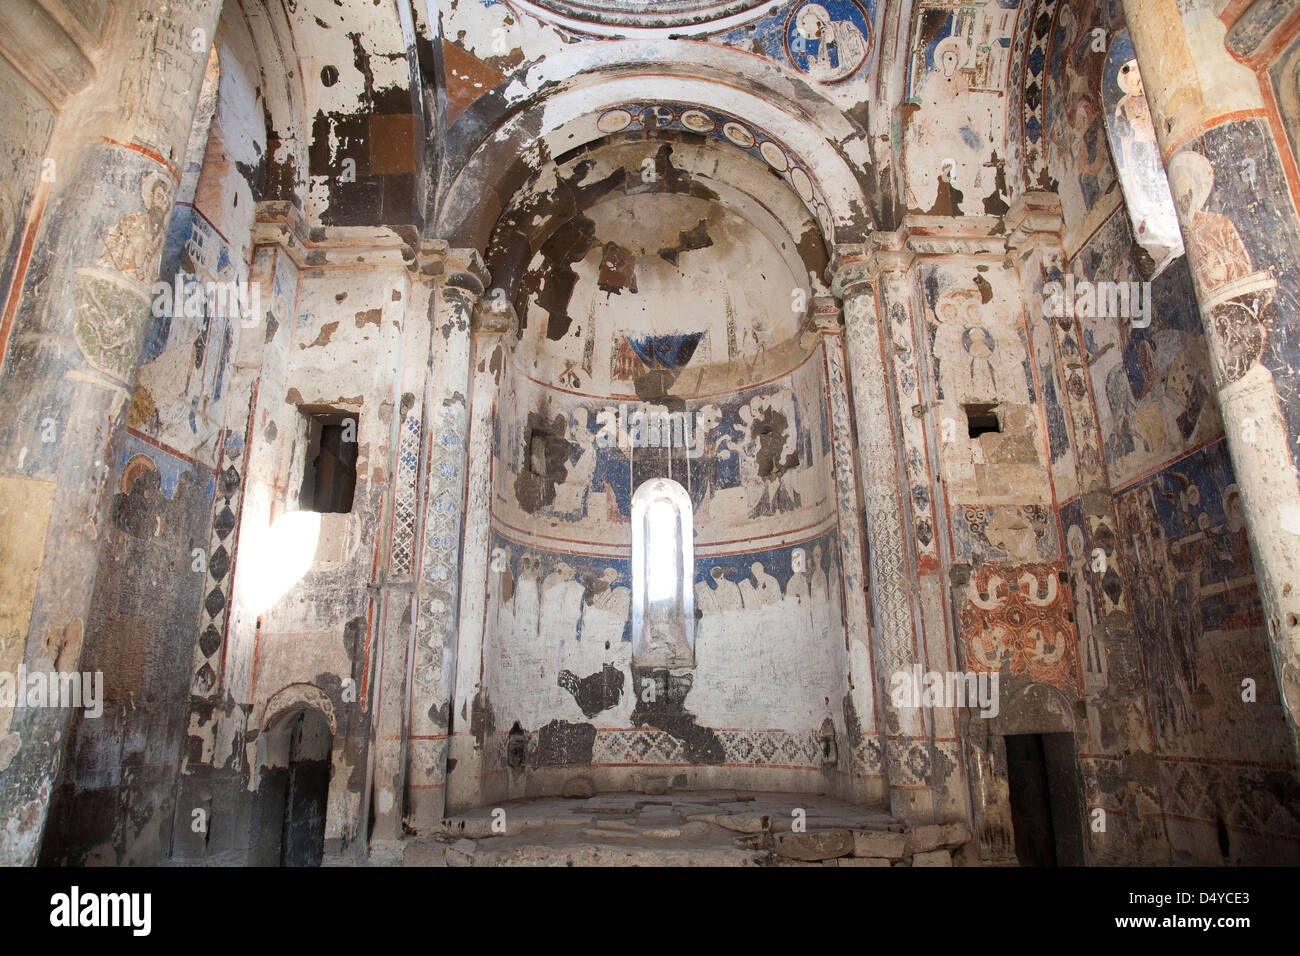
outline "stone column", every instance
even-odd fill
[[[421,539],[426,526],[426,495],[430,446],[427,424],[429,406],[431,341],[436,297],[435,277],[443,269],[443,244],[425,240],[413,265],[410,286],[405,290],[406,314],[401,330],[403,363],[395,389],[389,458],[388,533],[387,561],[372,593],[379,608],[380,648],[378,659],[373,736],[373,822],[370,828],[372,861],[400,862],[400,844],[404,831],[408,736],[412,698],[412,669],[419,604]]]
[[[219,0],[132,0],[115,5],[97,81],[68,103],[58,123],[67,132],[56,155],[55,182],[37,228],[31,254],[17,274],[0,329],[0,542],[0,671],[38,673],[76,671],[98,562],[99,534],[113,490],[107,486],[112,436],[119,432],[132,391],[183,157],[220,8]],[[36,857],[69,722],[69,709],[48,706],[0,709],[0,865],[28,864]]]
[[[933,752],[920,708],[893,707],[888,691],[894,674],[911,676],[918,661],[917,630],[911,596],[914,555],[902,524],[904,477],[901,473],[892,410],[895,405],[884,349],[893,345],[879,322],[876,287],[863,246],[838,248],[835,258],[833,291],[844,301],[846,347],[856,423],[860,475],[864,497],[872,616],[872,636],[878,709],[882,719],[891,813],[903,821],[931,820],[936,808],[930,778]]]
[[[1124,0],[1123,6],[1184,235],[1230,451],[1241,494],[1282,701],[1300,759],[1300,505],[1297,457],[1300,447],[1300,403],[1294,399],[1300,380],[1300,355],[1293,332],[1300,303],[1300,225],[1282,156],[1290,150],[1274,137],[1260,73],[1227,52],[1224,25],[1211,5],[1165,0]],[[1253,31],[1245,30],[1232,43],[1245,60]]]
[[[460,588],[462,508],[465,497],[468,441],[473,313],[488,279],[480,256],[472,250],[452,250],[447,254],[444,275],[436,287],[431,323],[429,388],[426,393],[426,439],[429,449],[417,602],[416,637],[412,667],[411,705],[407,729],[407,824],[419,833],[431,832],[443,815],[447,767],[447,747],[454,669],[449,665],[456,646]]]
[[[512,306],[504,298],[480,300],[472,312],[473,356],[468,435],[468,454],[461,547],[459,610],[452,662],[454,681],[447,752],[449,769],[446,784],[446,813],[479,805],[484,798],[484,764],[496,742],[491,704],[482,683],[484,638],[490,554],[492,475],[496,404],[514,345],[517,320]]]
[[[876,717],[875,690],[872,678],[871,635],[866,598],[866,582],[858,477],[852,434],[852,405],[849,393],[841,307],[832,296],[819,296],[813,300],[813,326],[822,342],[829,417],[832,431],[836,490],[839,512],[841,591],[844,600],[846,653],[845,678],[849,686],[843,704],[848,760],[841,763],[851,775],[849,796],[857,802],[880,805],[886,801],[886,778]]]

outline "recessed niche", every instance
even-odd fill
[[[967,421],[969,438],[975,439],[986,433],[1002,433],[1002,424],[997,412],[997,406],[992,404],[968,404],[963,406]]]
[[[352,507],[357,477],[358,444],[357,437],[358,419],[356,415],[338,412],[304,413],[307,419],[307,448],[304,462],[303,481],[299,502],[301,510],[322,513],[349,513]]]

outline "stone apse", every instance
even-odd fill
[[[967,823],[973,860],[1025,863],[1024,767],[1046,767],[1059,860],[1083,863],[1295,863],[1299,858],[1300,609],[1297,361],[1300,20],[1274,3],[1065,0],[606,3],[476,0],[366,4],[23,0],[41,43],[0,42],[5,180],[0,189],[0,503],[0,669],[103,672],[104,714],[0,705],[0,858],[8,863],[315,863],[391,856],[458,813],[529,797],[726,790],[830,795],[914,824]],[[997,688],[996,706],[899,694],[933,672]],[[226,282],[258,307],[229,307],[201,291]]]

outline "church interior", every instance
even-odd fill
[[[1300,865],[1300,4],[1266,0],[9,0],[0,6],[0,862],[8,866],[705,865],[1015,866]]]

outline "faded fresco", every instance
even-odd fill
[[[697,611],[695,658],[683,707],[699,726],[813,731],[827,715],[825,702],[842,680],[843,629],[836,536],[833,531],[796,545],[729,554],[697,553],[693,584]],[[497,720],[534,732],[553,721],[592,722],[601,729],[658,725],[639,720],[632,667],[630,561],[624,554],[601,557],[522,546],[499,533],[493,539],[493,572],[489,580],[487,673]]]
[[[1183,254],[1183,241],[1159,148],[1140,72],[1127,31],[1123,31],[1115,37],[1107,54],[1103,70],[1103,103],[1106,113],[1106,128],[1132,226],[1135,243],[1143,250],[1148,258],[1144,275],[1157,275],[1172,261]]]
[[[577,396],[549,389],[516,375],[509,380],[513,417],[503,419],[496,432],[495,512],[506,525],[525,527],[535,519],[563,521],[574,539],[623,542],[618,528],[629,520],[632,491],[650,477],[671,477],[689,492],[702,542],[708,542],[733,520],[756,521],[749,535],[788,525],[794,515],[828,515],[835,507],[830,485],[830,440],[820,363],[807,361],[783,379],[734,394],[665,404]]]

